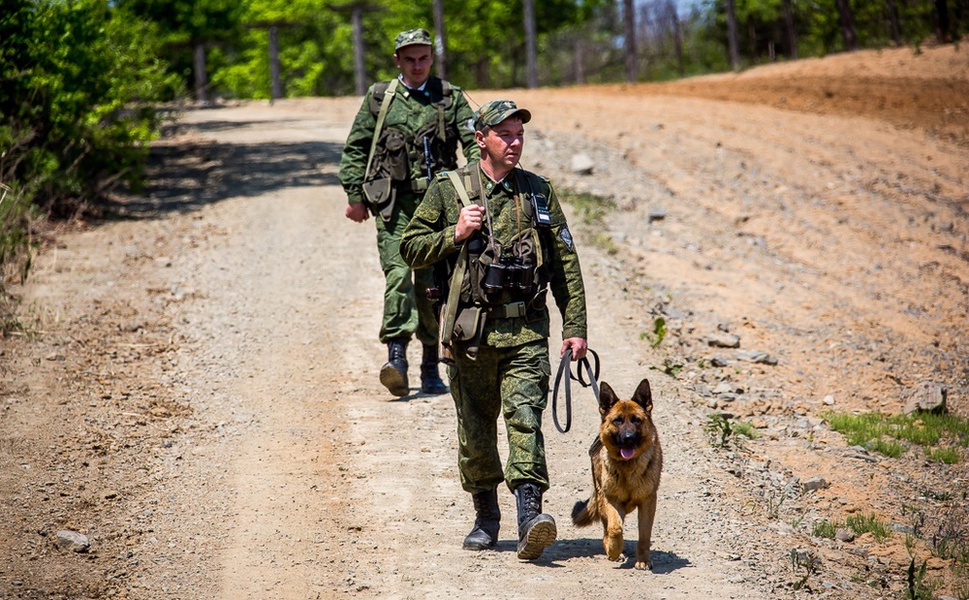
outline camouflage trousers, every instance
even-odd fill
[[[432,301],[427,299],[426,290],[434,285],[432,269],[412,270],[400,256],[400,242],[403,232],[421,198],[407,194],[400,194],[397,199],[397,205],[390,220],[385,222],[380,216],[375,217],[377,224],[377,242],[380,264],[385,277],[384,306],[379,338],[383,344],[394,338],[416,336],[424,345],[437,345],[438,327]]]
[[[541,428],[542,413],[547,404],[550,372],[547,339],[508,348],[495,348],[482,345],[475,361],[468,360],[463,352],[456,352],[457,364],[448,367],[450,386],[457,413],[458,449],[458,464],[462,487],[471,494],[493,489],[504,480],[512,491],[523,482],[537,483],[544,492],[549,486],[543,434]],[[509,448],[504,474],[497,446],[497,419],[500,413],[504,418]]]

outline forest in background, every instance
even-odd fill
[[[51,219],[69,219],[97,212],[100,200],[120,189],[138,191],[150,143],[158,135],[165,107],[174,102],[362,94],[370,82],[394,77],[393,38],[402,30],[423,26],[435,35],[436,72],[464,88],[536,87],[626,81],[654,81],[743,68],[759,64],[868,48],[959,41],[969,29],[969,0],[708,0],[683,12],[673,0],[431,0],[421,3],[398,0],[341,1],[329,0],[1,0],[0,19],[0,298],[6,297],[4,283],[27,278],[41,225]]]

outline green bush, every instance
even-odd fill
[[[158,131],[159,117],[151,104],[170,91],[174,81],[157,58],[157,38],[151,26],[118,12],[101,0],[78,0],[71,2],[41,2],[34,0],[15,0],[5,3],[5,14],[0,19],[0,125],[6,142],[0,180],[51,215],[72,217],[119,185],[139,186],[149,143]]]

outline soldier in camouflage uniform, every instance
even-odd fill
[[[379,339],[388,346],[388,361],[381,367],[380,380],[394,396],[408,394],[406,347],[411,337],[416,336],[423,345],[421,368],[421,392],[438,394],[448,391],[438,373],[437,322],[427,290],[433,286],[432,275],[429,269],[411,270],[399,256],[400,236],[422,197],[432,176],[441,170],[457,168],[457,146],[459,141],[467,161],[478,159],[479,151],[473,138],[472,111],[459,88],[431,75],[431,36],[425,29],[405,31],[396,37],[394,59],[401,72],[396,81],[376,83],[368,91],[356,116],[343,151],[339,176],[348,197],[347,218],[359,223],[375,215],[379,258],[385,277],[384,309]]]
[[[475,525],[463,542],[470,551],[495,547],[500,520],[496,488],[503,480],[516,496],[519,534],[518,555],[520,559],[537,559],[557,535],[553,517],[542,513],[542,495],[549,486],[541,423],[549,391],[549,316],[545,294],[550,288],[563,318],[561,357],[570,348],[576,361],[587,354],[585,293],[579,262],[564,214],[548,180],[518,168],[525,127],[532,115],[509,101],[493,101],[475,112],[475,139],[481,150],[481,159],[453,172],[438,174],[403,235],[400,254],[414,268],[445,265],[450,269],[447,302],[442,314],[442,333],[442,342],[450,347],[448,374],[457,413],[460,475],[463,488],[471,494],[476,513]],[[503,414],[510,448],[504,473],[497,448],[497,417]]]

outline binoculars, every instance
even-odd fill
[[[523,263],[520,257],[515,257],[509,260],[503,258],[498,263],[488,264],[482,284],[487,293],[495,293],[505,290],[515,291],[526,294],[534,292],[534,267]]]

